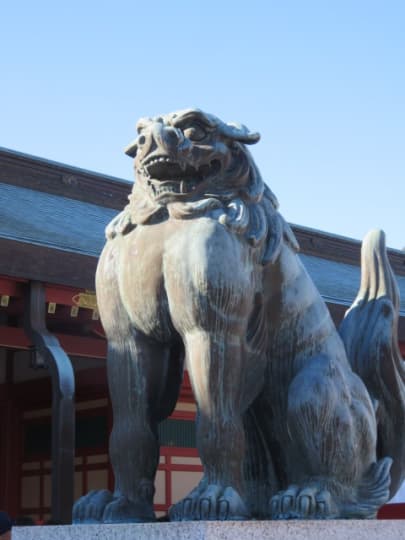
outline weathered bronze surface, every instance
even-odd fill
[[[277,200],[263,180],[245,145],[257,142],[260,135],[249,132],[244,126],[228,124],[198,110],[187,110],[138,122],[138,137],[126,150],[134,158],[136,181],[128,205],[107,228],[107,242],[100,259],[96,278],[98,305],[109,343],[108,373],[114,416],[110,452],[115,478],[115,492],[92,492],[75,503],[75,522],[153,521],[154,479],[159,458],[158,423],[170,415],[178,397],[184,364],[188,369],[198,407],[197,443],[204,470],[203,480],[184,500],[171,507],[171,520],[215,519],[372,517],[404,478],[405,446],[403,430],[405,411],[404,370],[396,339],[398,297],[380,232],[371,232],[364,245],[363,279],[358,298],[347,315],[339,335],[320,296],[297,256],[298,244],[291,229],[279,213]]]

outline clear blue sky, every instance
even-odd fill
[[[252,150],[265,179],[280,200],[282,214],[291,222],[359,239],[372,227],[385,229],[390,247],[405,247],[405,1],[377,0],[288,0],[270,1],[97,0],[3,0],[0,4],[0,145],[6,147],[131,180],[133,165],[122,149],[135,135],[135,121],[141,116],[152,115],[195,105],[228,121],[239,121],[262,134],[262,139]]]

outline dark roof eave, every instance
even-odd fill
[[[321,231],[307,227],[292,224],[291,225],[299,243],[301,253],[348,264],[359,266],[360,264],[361,241],[346,237]],[[388,248],[387,251],[389,260],[395,274],[405,276],[405,253],[399,250]]]
[[[0,259],[0,275],[29,280],[35,280],[43,282],[80,288],[94,290],[95,286],[94,280],[98,257],[62,250],[40,245],[0,238],[0,252],[8,254]]]
[[[56,162],[10,150],[0,147],[0,182],[81,201],[105,207],[121,210],[127,203],[127,199],[132,187],[132,182]]]

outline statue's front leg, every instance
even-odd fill
[[[107,366],[109,387],[113,411],[113,426],[110,438],[110,457],[115,479],[114,491],[91,492],[77,501],[74,508],[74,519],[76,523],[102,522],[106,523],[154,521],[153,498],[155,490],[154,481],[159,459],[159,445],[157,433],[157,424],[161,417],[163,409],[161,402],[163,396],[167,396],[166,387],[168,383],[168,363],[170,359],[170,350],[165,346],[152,340],[130,329],[128,334],[109,341]],[[167,415],[171,406],[167,403]]]
[[[172,507],[170,514],[171,520],[240,520],[249,518],[249,512],[244,501],[242,470],[245,450],[245,436],[242,421],[241,400],[243,389],[242,343],[240,337],[231,333],[221,332],[212,333],[197,329],[185,337],[187,364],[191,381],[198,406],[197,435],[197,445],[204,469],[204,477],[200,484],[183,500]]]
[[[249,400],[246,381],[250,357],[246,350],[246,339],[249,319],[253,310],[256,287],[249,249],[234,234],[230,234],[225,227],[212,220],[204,218],[182,230],[170,245],[164,267],[166,288],[173,325],[182,337],[186,354],[186,363],[198,408],[197,425],[197,445],[204,470],[203,480],[188,496],[173,507],[170,513],[171,520],[216,520],[249,519],[249,512],[245,500],[243,470],[246,448],[245,433],[242,418],[245,411],[255,396]],[[252,385],[252,393],[259,393],[258,385]]]
[[[113,410],[113,425],[110,441],[110,456],[115,478],[114,500],[106,508],[103,514],[103,522],[132,521],[147,521],[154,520],[153,504],[154,488],[154,481],[159,459],[159,445],[157,433],[158,409],[165,389],[167,368],[170,357],[168,348],[132,330],[124,343],[110,343],[108,361],[108,381]]]

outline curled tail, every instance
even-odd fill
[[[386,253],[385,236],[382,231],[374,230],[367,234],[362,244],[361,265],[361,285],[357,296],[341,324],[339,331],[344,343],[353,371],[361,377],[376,405],[376,414],[378,430],[377,453],[378,459],[388,457],[392,458],[390,497],[395,494],[405,477],[405,365],[399,350],[398,339],[399,296],[397,284]]]

